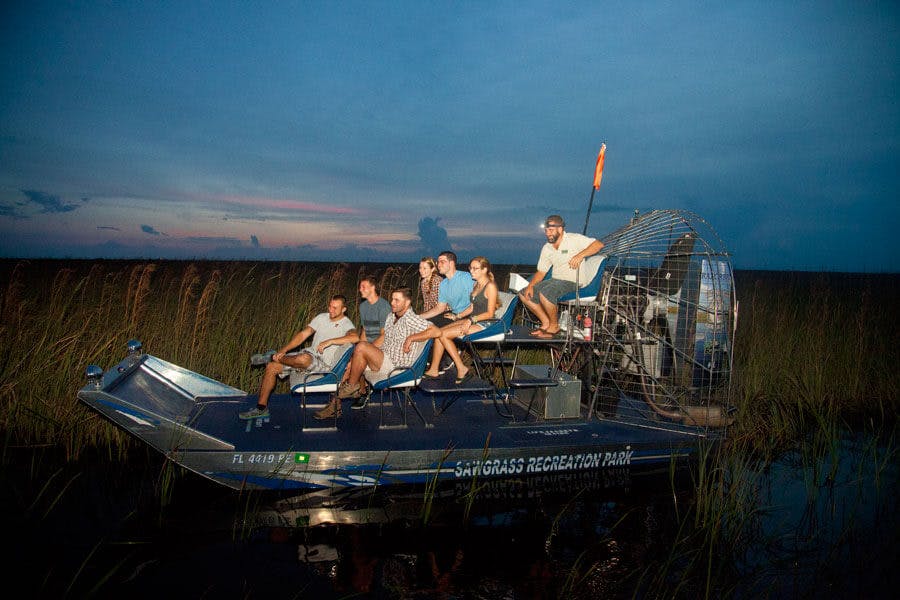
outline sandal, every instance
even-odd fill
[[[469,380],[474,376],[472,370],[468,370],[466,374],[461,377],[456,378],[453,382],[457,385],[461,385]]]

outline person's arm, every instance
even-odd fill
[[[605,245],[599,240],[595,240],[580,252],[576,254],[570,259],[568,263],[571,268],[576,269],[584,259],[598,253]]]
[[[429,323],[428,327],[423,331],[409,335],[404,341],[403,348],[403,353],[410,353],[412,344],[416,342],[420,342],[440,337],[442,331],[434,325]]]
[[[439,301],[432,309],[423,313],[418,315],[425,319],[430,319],[434,317],[447,311],[449,307],[447,303]]]
[[[286,345],[273,355],[272,360],[278,362],[284,357],[286,353],[299,346],[307,339],[315,333],[315,330],[309,325],[302,330],[294,335]]]
[[[381,328],[379,336],[371,343],[375,346],[379,348],[382,348],[383,346],[385,334],[384,328]]]
[[[470,315],[473,309],[473,305],[469,304],[467,307],[458,313],[449,313],[448,319],[452,321],[457,321],[457,320],[465,318]]]
[[[326,348],[335,345],[341,345],[349,343],[354,344],[360,341],[360,335],[356,330],[352,330],[342,336],[323,341],[317,346],[316,351],[321,354]]]

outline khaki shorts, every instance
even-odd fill
[[[367,381],[373,384],[386,379],[391,375],[391,373],[395,366],[391,360],[387,355],[384,355],[383,361],[381,367],[378,371],[373,371],[367,365],[364,375]]]

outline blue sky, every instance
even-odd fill
[[[544,239],[537,225],[546,214],[559,212],[580,232],[591,191],[594,162],[602,142],[608,145],[602,186],[595,197],[589,232],[599,238],[625,224],[635,209],[676,208],[694,211],[716,228],[739,268],[899,272],[900,113],[897,100],[900,63],[900,10],[893,2],[290,2],[10,2],[0,7],[0,256],[199,258],[413,261],[450,245],[464,260],[481,253],[500,263],[532,264]]]

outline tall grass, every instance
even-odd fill
[[[739,409],[737,433],[755,439],[758,447],[776,447],[791,443],[811,431],[841,424],[856,426],[866,421],[881,423],[894,421],[900,407],[900,351],[900,321],[892,314],[900,299],[900,278],[896,275],[878,275],[738,272],[736,278],[740,307],[739,322],[735,346],[733,386],[735,402]]]
[[[7,446],[56,445],[72,460],[84,447],[94,446],[114,455],[130,445],[125,435],[76,403],[75,393],[82,384],[84,366],[94,363],[107,368],[121,359],[127,339],[138,338],[151,353],[242,389],[253,390],[258,383],[247,362],[248,354],[278,346],[325,307],[327,297],[338,292],[354,300],[359,277],[375,274],[384,290],[406,285],[418,290],[415,265],[400,266],[299,263],[72,261],[0,261],[0,424]],[[782,446],[813,430],[834,427],[836,423],[893,420],[900,407],[900,354],[897,349],[900,327],[891,312],[900,299],[898,276],[737,272],[740,314],[734,354],[733,396],[740,413],[734,434],[754,440],[756,449]],[[349,315],[358,320],[357,303],[351,299]]]
[[[64,448],[68,459],[76,459],[84,447],[98,447],[116,456],[129,446],[129,437],[80,406],[74,395],[83,384],[84,369],[89,363],[108,368],[122,358],[127,339],[137,338],[154,354],[239,388],[251,390],[259,383],[250,371],[247,358],[254,352],[281,346],[292,333],[303,328],[315,314],[324,310],[329,296],[339,293],[349,297],[351,319],[358,320],[356,278],[376,273],[385,288],[416,284],[415,269],[366,265],[354,270],[348,264],[274,263],[91,262],[9,261],[0,263],[0,413],[0,424],[7,447],[52,445]]]

